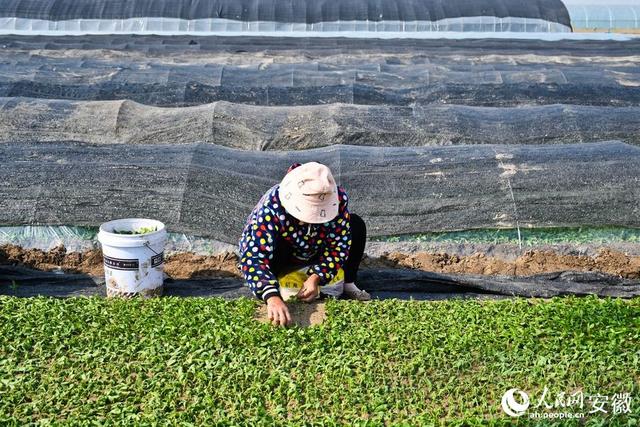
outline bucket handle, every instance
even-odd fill
[[[151,248],[150,243],[149,241],[146,241],[142,244],[146,247],[152,252],[156,255],[160,255],[156,251]]]
[[[160,255],[160,253],[156,252],[152,247],[151,249],[150,243],[149,241],[145,241],[142,245],[149,249],[152,253],[156,255]],[[140,278],[142,278],[144,273],[142,266],[142,264],[140,264],[139,267],[139,272]]]

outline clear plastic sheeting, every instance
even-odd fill
[[[68,252],[81,252],[101,247],[97,239],[97,227],[53,226],[36,225],[32,226],[10,226],[0,227],[0,245],[11,244],[27,249],[38,249],[46,251],[61,245],[65,247]],[[190,252],[211,255],[226,252],[232,252],[236,250],[236,246],[209,239],[178,233],[169,232],[165,253]]]
[[[603,245],[635,256],[640,254],[640,228],[608,227],[582,227],[573,228],[479,229],[411,235],[370,237],[367,246],[367,255],[375,257],[391,252],[443,251],[464,256],[476,253],[479,249],[509,259],[515,259],[513,251],[516,246],[522,245],[525,250],[541,246],[565,253],[571,253],[576,250],[585,255],[595,256]],[[61,245],[69,252],[82,252],[100,247],[97,237],[98,228],[94,227],[28,225],[0,227],[0,246],[13,245],[28,249],[51,250]],[[199,255],[216,255],[227,252],[236,252],[237,248],[235,244],[224,243],[213,239],[169,231],[165,252],[169,254],[187,252]]]
[[[598,4],[576,1],[567,4],[571,19],[571,23],[575,31],[607,31],[630,30],[640,30],[640,1],[615,1],[603,1]]]
[[[359,38],[367,33],[391,32],[398,33],[447,32],[483,32],[492,33],[497,32],[562,33],[571,31],[570,27],[560,23],[531,18],[482,16],[475,17],[451,18],[433,21],[342,21],[307,23],[298,23],[267,21],[246,22],[226,19],[206,19],[186,20],[174,18],[150,17],[105,20],[97,19],[76,19],[57,21],[10,17],[0,18],[0,32],[7,34],[15,33],[44,34],[52,33],[67,34],[155,34],[178,35],[182,34],[205,35],[231,33],[247,34],[271,32],[297,34],[308,37],[308,33],[337,32],[342,33],[356,33]]]
[[[99,245],[96,239],[97,233],[97,229],[84,227],[66,226],[7,226],[5,227],[0,227],[0,245],[10,244],[31,249],[49,250],[62,245],[72,252],[76,251],[80,252],[96,248]]]

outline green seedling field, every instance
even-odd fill
[[[458,300],[431,302],[386,300],[369,303],[327,301],[328,320],[316,327],[279,329],[254,320],[257,301],[186,298],[111,300],[99,298],[26,298],[0,297],[0,425],[51,424],[80,425],[304,425],[313,422],[318,425],[427,425],[444,423],[456,425],[511,425],[516,421],[503,413],[499,403],[505,390],[516,386],[538,397],[546,385],[553,393],[578,391],[604,395],[627,392],[633,396],[632,415],[594,415],[586,417],[586,425],[637,425],[640,421],[640,301],[585,298],[486,301]],[[523,417],[516,419],[523,426],[534,421]],[[579,425],[565,420],[562,425]]]

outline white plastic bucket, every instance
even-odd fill
[[[167,233],[162,222],[150,219],[130,218],[110,221],[101,225],[98,235],[98,239],[102,246],[107,296],[131,297],[136,295],[145,296],[158,296],[162,294],[163,286],[164,249],[167,239]],[[157,230],[144,234],[118,234],[113,231],[135,231],[143,227]]]

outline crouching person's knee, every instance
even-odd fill
[[[366,237],[366,224],[362,218],[359,215],[351,213],[350,216],[350,223],[351,231],[353,236],[361,236]]]

